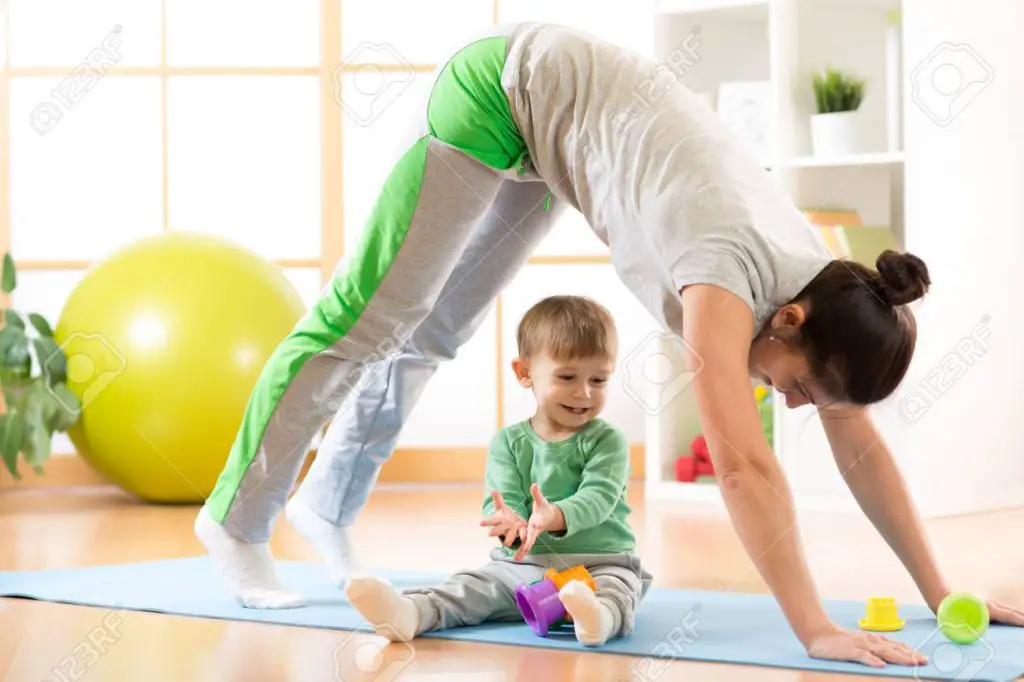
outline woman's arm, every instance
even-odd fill
[[[867,408],[855,406],[836,406],[819,409],[819,415],[839,469],[862,510],[908,570],[933,613],[950,590],[940,573],[916,508],[889,449],[872,421]]]
[[[753,316],[745,303],[734,295],[712,285],[692,285],[683,290],[684,325],[683,338],[688,347],[690,370],[695,372],[692,383],[703,430],[731,519],[745,548],[779,603],[795,634],[807,648],[819,634],[836,630],[823,609],[802,550],[791,493],[782,471],[763,433],[752,390],[748,364],[750,344],[753,334]]]

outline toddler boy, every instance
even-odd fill
[[[525,315],[517,331],[519,356],[512,364],[519,385],[532,390],[538,404],[534,417],[502,429],[490,442],[485,478],[484,520],[480,521],[502,544],[491,552],[490,561],[479,568],[457,572],[437,587],[396,591],[384,581],[373,577],[351,578],[345,589],[351,604],[386,638],[405,641],[423,632],[495,621],[523,621],[514,597],[517,586],[541,579],[549,566],[559,571],[582,564],[595,580],[596,593],[581,581],[569,581],[558,594],[574,627],[577,639],[586,646],[600,646],[610,639],[629,634],[634,629],[635,611],[652,581],[635,552],[635,535],[625,519],[631,511],[625,500],[629,473],[629,447],[624,434],[598,417],[606,403],[609,378],[614,371],[618,341],[614,322],[606,309],[588,298],[556,295],[539,301]]]

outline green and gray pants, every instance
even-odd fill
[[[623,552],[611,554],[550,554],[532,553],[521,561],[514,561],[501,547],[491,550],[490,561],[481,566],[456,572],[436,586],[406,589],[401,592],[416,604],[419,617],[416,634],[453,628],[472,626],[488,622],[523,622],[523,616],[514,598],[517,587],[542,579],[548,567],[560,571],[576,566],[584,566],[594,580],[596,588],[595,596],[610,607],[614,620],[609,639],[630,635],[635,630],[636,610],[647,594],[653,579],[635,552]]]
[[[315,433],[328,421],[332,422],[298,494],[309,507],[332,524],[348,525],[355,519],[371,491],[380,468],[393,451],[403,425],[440,362],[452,358],[481,325],[498,294],[509,284],[551,227],[562,202],[552,204],[548,186],[528,170],[527,148],[514,123],[502,81],[509,39],[501,35],[476,40],[459,51],[438,70],[426,102],[423,123],[395,163],[368,220],[358,249],[338,271],[316,304],[272,354],[253,391],[226,465],[206,505],[209,513],[233,535],[248,542],[265,542],[296,480]]]

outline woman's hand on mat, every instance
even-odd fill
[[[996,623],[1017,626],[1024,626],[1024,610],[1009,605],[1005,603],[989,600],[987,604],[990,616],[990,623]]]
[[[525,539],[514,558],[521,561],[532,548],[540,534],[546,531],[551,532],[565,530],[565,521],[563,512],[558,506],[547,501],[541,493],[538,484],[534,483],[531,487],[531,493],[533,500],[533,510],[527,525]]]
[[[517,540],[524,542],[526,538],[527,523],[517,512],[505,503],[503,497],[499,491],[495,490],[490,493],[494,506],[494,513],[480,522],[480,526],[492,526],[488,536],[502,538],[504,546],[511,547]]]
[[[859,662],[871,667],[881,668],[890,663],[904,665],[925,665],[928,657],[904,644],[870,632],[845,630],[832,624],[829,629],[812,637],[807,646],[808,653],[812,658]]]

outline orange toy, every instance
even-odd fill
[[[545,578],[549,579],[559,591],[569,582],[573,580],[578,580],[587,584],[591,590],[596,592],[596,585],[592,577],[583,565],[578,565],[557,573],[553,568],[548,568],[545,573]]]

